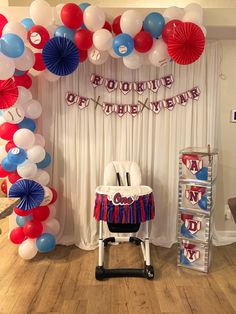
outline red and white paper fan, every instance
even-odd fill
[[[203,33],[200,27],[193,23],[189,22],[184,22],[186,23],[182,23],[175,28],[173,35],[169,37],[168,44],[168,52],[170,56],[176,63],[184,65],[190,64],[196,61],[200,57],[204,50],[205,44],[205,38]]]
[[[14,105],[18,97],[18,89],[13,79],[11,78],[12,79],[4,80],[0,80],[0,109],[5,109],[10,107]]]

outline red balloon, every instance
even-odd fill
[[[8,21],[4,15],[0,14],[0,38],[2,35],[2,31],[4,27],[8,22]]]
[[[79,62],[81,63],[85,61],[86,61],[87,57],[88,57],[88,53],[87,50],[79,50],[79,58],[80,56]]]
[[[34,69],[38,71],[42,71],[46,69],[46,68],[43,62],[42,53],[35,53],[35,63],[33,67]]]
[[[39,206],[41,207],[34,208],[33,211],[33,218],[38,221],[43,221],[47,219],[50,213],[50,210],[48,206]]]
[[[122,15],[118,16],[113,20],[112,27],[113,32],[117,35],[121,33],[122,33],[121,27],[120,26],[120,22],[121,16]]]
[[[19,176],[17,172],[12,172],[14,173],[10,173],[8,176],[8,179],[11,184],[13,184],[18,180],[22,178],[23,177]]]
[[[83,13],[79,6],[74,3],[69,3],[65,5],[64,5],[61,11],[61,19],[64,25],[72,29],[77,29],[82,25],[83,21]]]
[[[162,32],[162,38],[167,44],[169,39],[170,36],[174,36],[174,33],[177,27],[181,24],[182,24],[182,21],[175,19],[173,20],[172,20],[165,24],[165,25]]]
[[[107,21],[105,21],[105,25],[104,23],[103,29],[107,29],[108,31],[112,32],[112,28],[111,24]]]
[[[6,122],[0,125],[0,138],[4,139],[5,140],[9,140],[9,141],[13,139],[13,137],[14,133],[20,128],[17,125]]]
[[[1,163],[0,166],[0,178],[4,178],[8,176],[9,174],[9,172],[8,172],[2,168]]]
[[[92,46],[93,42],[93,33],[88,30],[83,29],[79,29],[81,30],[76,31],[74,39],[75,45],[76,45],[78,49],[83,50],[87,50]]]
[[[29,237],[30,238],[36,238],[41,235],[41,234],[43,230],[43,226],[41,222],[34,220],[30,220],[23,226],[25,236]]]
[[[202,194],[203,195],[204,195],[206,191],[205,187],[197,186],[191,186],[190,190],[193,191],[201,192]]]
[[[142,31],[135,35],[134,40],[134,47],[137,51],[141,53],[145,53],[149,51],[152,47],[153,43],[153,38],[150,33],[143,31]]]
[[[11,149],[16,147],[15,143],[11,140],[12,141],[7,142],[5,146],[5,149],[7,153],[10,149]]]
[[[49,205],[55,203],[57,199],[58,195],[57,197],[57,192],[54,188],[50,188],[51,192],[52,190],[53,196],[53,197],[50,203],[49,204]]]
[[[15,213],[20,216],[27,216],[31,214],[33,210],[32,209],[30,210],[23,210],[16,207],[15,206],[14,211]]]
[[[32,84],[32,80],[30,76],[26,74],[25,74],[21,76],[14,76],[14,79],[17,86],[22,86],[26,88],[27,89],[29,89],[30,88]]]
[[[25,234],[24,233],[23,227],[17,227],[13,229],[10,233],[10,240],[15,244],[21,244],[26,238]]]
[[[48,32],[46,28],[40,25],[35,25],[31,27],[28,33],[28,39],[30,43],[33,47],[38,49],[42,49],[46,43],[50,38],[49,32]]]
[[[7,183],[6,179],[4,180],[3,181],[1,185],[1,189],[4,194],[7,195]]]
[[[198,156],[197,155],[189,154],[183,154],[182,157],[182,162],[186,165],[187,160],[199,160]]]

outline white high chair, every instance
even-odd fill
[[[106,166],[104,173],[104,186],[99,186],[96,190],[96,199],[94,213],[95,219],[99,220],[99,240],[98,263],[95,275],[98,280],[111,277],[143,277],[149,279],[153,279],[154,275],[154,271],[150,261],[149,230],[149,220],[154,219],[154,201],[151,187],[141,185],[141,172],[139,167],[136,162],[124,161],[120,162],[114,161]],[[104,268],[104,248],[110,242],[116,243],[125,242],[130,242],[141,246],[144,259],[144,268],[138,269],[129,268],[111,269]],[[135,236],[113,236],[103,239],[103,221],[107,222],[110,233],[134,233],[138,231],[141,223],[145,223],[145,238],[141,239]]]

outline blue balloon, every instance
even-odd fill
[[[14,76],[21,76],[25,74],[26,72],[27,71],[23,71],[16,69],[15,70]]]
[[[42,235],[37,238],[36,242],[36,246],[39,252],[44,253],[50,252],[51,251],[55,249],[56,243],[55,237],[51,234],[47,233],[43,233]]]
[[[79,4],[80,9],[84,12],[86,8],[90,6],[92,4],[86,3],[83,3]]]
[[[199,180],[208,180],[208,171],[207,167],[203,167],[200,171],[196,173],[196,178]]]
[[[64,37],[72,41],[73,42],[74,42],[74,38],[76,31],[68,28],[62,25],[63,26],[59,26],[56,30],[54,34],[55,37]]]
[[[51,157],[46,151],[46,154],[44,160],[43,160],[39,163],[37,163],[37,167],[41,169],[43,169],[49,166],[51,162]]]
[[[25,128],[31,130],[33,132],[34,132],[36,128],[36,124],[35,121],[29,118],[25,118],[18,124],[19,128]]]
[[[2,36],[0,42],[0,51],[5,55],[8,57],[12,58],[16,58],[21,56],[24,53],[25,47],[23,40],[18,36],[14,34],[9,33]]]
[[[3,116],[4,112],[3,110],[0,110],[0,116]]]
[[[24,226],[29,220],[33,219],[32,215],[31,214],[27,216],[21,216],[17,215],[16,218],[16,222],[18,226],[23,227],[24,227]]]
[[[22,163],[26,160],[27,156],[27,155],[24,149],[16,147],[17,148],[14,148],[10,149],[8,153],[7,158],[8,159],[10,163],[17,165],[21,164]]]
[[[198,203],[199,207],[204,210],[207,210],[207,197],[203,196]]]
[[[165,23],[164,17],[159,13],[155,12],[148,14],[145,19],[143,24],[144,28],[145,31],[150,33],[152,36],[152,37],[156,38],[160,36],[164,27]]]
[[[122,57],[129,55],[133,51],[134,47],[134,41],[132,37],[128,34],[123,33],[118,35],[113,39],[113,42],[112,47],[116,54]]]
[[[1,163],[2,167],[5,171],[11,172],[16,170],[17,166],[16,164],[10,162],[6,156],[5,159],[4,157]]]
[[[23,19],[20,23],[25,27],[28,32],[32,26],[33,27],[35,24],[31,18],[27,18]]]

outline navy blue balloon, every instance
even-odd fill
[[[148,14],[145,19],[143,25],[145,31],[150,33],[154,39],[160,36],[165,25],[165,21],[164,17],[159,13],[157,12],[153,12],[149,14]]]
[[[26,160],[27,156],[27,155],[24,149],[16,147],[17,148],[13,148],[8,151],[7,158],[8,159],[10,163],[17,165],[21,164],[22,163]]]
[[[17,215],[16,218],[16,222],[18,226],[23,227],[24,227],[24,226],[28,221],[33,219],[33,218],[31,214],[27,216],[21,216]]]
[[[54,74],[60,76],[65,76],[70,74],[75,71],[79,64],[79,53],[77,48],[75,44],[70,40],[66,38],[60,37],[54,37],[47,42],[44,47],[42,53],[43,57],[43,61],[47,69]]]
[[[134,41],[132,37],[128,34],[123,33],[114,37],[112,47],[115,52],[118,56],[124,57],[132,53],[132,52],[134,48]]]
[[[23,19],[20,23],[24,26],[27,31],[29,31],[31,27],[33,27],[35,24],[31,18],[27,18]]]
[[[39,252],[43,253],[47,253],[55,249],[56,243],[55,237],[51,234],[47,233],[43,233],[42,235],[37,238],[36,242],[36,246]]]
[[[203,196],[198,203],[199,207],[204,210],[207,210],[207,197]]]
[[[35,121],[29,118],[25,118],[18,124],[19,128],[25,128],[31,130],[33,132],[34,132],[36,128],[36,124]]]
[[[5,55],[11,58],[15,58],[19,57],[24,53],[25,47],[23,40],[18,36],[14,34],[9,33],[2,36],[0,42],[0,51]]]
[[[75,34],[76,31],[66,27],[67,26],[60,25],[62,26],[59,26],[56,30],[54,34],[55,37],[63,37],[68,39],[72,41],[73,42],[74,42],[74,38]]]
[[[203,167],[200,171],[196,173],[196,178],[199,180],[208,180],[208,169],[207,167]]]
[[[51,162],[51,155],[50,157],[49,153],[46,152],[46,154],[44,160],[43,160],[39,163],[37,163],[37,167],[41,169],[43,169],[49,166]]]
[[[6,157],[4,158],[3,158],[1,163],[2,167],[5,171],[12,172],[16,170],[17,169],[17,165],[9,161],[7,157]]]

